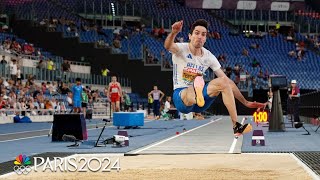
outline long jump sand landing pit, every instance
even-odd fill
[[[28,179],[33,180],[38,179],[53,180],[64,179],[68,180],[79,179],[150,179],[235,179],[286,179],[290,180],[295,179],[304,179],[302,180],[315,179],[311,176],[308,173],[293,155],[284,153],[278,154],[264,154],[204,154],[156,155],[119,156],[118,156],[120,163],[121,170],[118,173],[115,169],[110,172],[89,172],[51,172],[50,170],[46,170],[46,172],[36,172],[32,171],[26,175],[18,175],[12,172],[10,175],[2,176],[3,179]],[[97,157],[97,155],[86,154],[85,158]],[[95,163],[91,163],[91,168],[95,168],[97,167]],[[116,157],[110,157],[112,164]],[[98,157],[103,157],[103,154],[99,154]],[[81,157],[81,155],[76,156]]]

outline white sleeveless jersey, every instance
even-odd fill
[[[179,48],[178,52],[173,54],[172,56],[173,68],[173,81],[174,89],[179,88],[187,87],[192,84],[196,76],[200,74],[204,74],[206,70],[210,67],[213,71],[215,71],[221,68],[221,66],[216,57],[209,51],[206,48],[202,47],[203,56],[202,57],[198,56],[193,56],[189,48],[188,43],[176,43],[176,44]]]

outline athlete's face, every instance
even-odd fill
[[[77,81],[76,84],[79,85],[82,83],[79,81]]]
[[[117,78],[116,77],[112,77],[112,82],[116,82],[117,80]]]
[[[153,90],[154,88],[154,90],[158,90],[157,86],[154,86]]]
[[[196,26],[192,33],[193,34],[189,34],[190,43],[196,48],[200,48],[203,47],[204,43],[206,42],[207,30],[205,27],[201,26]]]

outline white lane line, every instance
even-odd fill
[[[290,153],[291,157],[296,160],[299,165],[302,166],[303,169],[315,180],[320,180],[320,176],[319,176],[314,172],[312,171],[310,167],[309,167],[298,158],[292,153]]]
[[[42,130],[38,130],[24,131],[16,132],[8,133],[0,134],[0,136],[14,134],[18,134],[32,132],[43,131],[47,130],[45,131],[49,131],[51,129],[40,129]]]
[[[155,146],[159,145],[163,143],[178,137],[193,131],[208,125],[215,122],[219,121],[223,118],[219,118],[215,120],[212,120],[209,122],[200,126],[194,128],[184,132],[178,135],[173,136],[161,141],[154,144],[148,146],[144,148],[136,150],[137,151],[132,151],[134,152],[129,154],[137,154],[141,152],[151,148]]]
[[[228,153],[234,153],[234,151],[238,138],[234,138],[234,139]],[[245,119],[246,118],[243,118],[241,124],[243,124]]]

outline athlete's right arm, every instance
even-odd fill
[[[183,25],[183,21],[181,20],[182,21],[175,22],[172,26],[172,30],[171,32],[167,37],[165,41],[164,46],[167,50],[174,54],[175,53],[179,52],[179,48],[174,42],[174,40],[176,36],[182,29]]]

